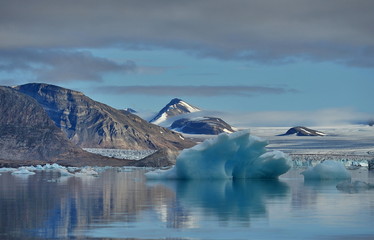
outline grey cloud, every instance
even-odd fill
[[[156,85],[158,86],[112,86],[100,87],[93,90],[96,92],[119,94],[149,95],[160,96],[200,96],[204,97],[221,96],[236,96],[251,97],[255,95],[262,94],[280,94],[292,92],[298,92],[294,89],[289,89],[276,87],[254,86],[172,86],[168,85],[164,86]]]
[[[331,61],[354,66],[373,67],[374,52],[366,50],[374,48],[373,13],[374,1],[368,0],[260,0],[243,0],[229,1],[223,0],[185,1],[163,0],[141,0],[137,1],[115,0],[102,1],[96,0],[75,1],[71,0],[60,1],[38,0],[32,2],[12,0],[3,0],[0,11],[0,48],[47,47],[51,48],[70,47],[100,47],[117,46],[133,48],[164,47],[183,50],[201,57],[214,57],[224,59],[234,59],[249,60],[270,63],[287,63],[299,57],[314,61]]]
[[[136,64],[132,61],[128,61],[124,63],[118,63],[107,59],[94,56],[90,53],[85,51],[48,50],[34,49],[19,49],[17,50],[0,50],[0,71],[2,71],[10,73],[22,70],[34,75],[37,81],[58,82],[78,80],[83,81],[101,81],[102,74],[109,72],[132,72],[136,71]]]

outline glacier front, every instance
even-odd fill
[[[251,136],[249,130],[245,130],[229,134],[223,133],[212,139],[209,139],[191,148],[183,150],[177,158],[176,164],[173,168],[166,170],[157,170],[146,173],[147,179],[274,179],[287,172],[291,167],[291,160],[289,156],[282,152],[278,151],[269,151],[265,148],[268,142],[255,136]]]

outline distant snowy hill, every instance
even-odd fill
[[[235,130],[227,123],[221,119],[216,117],[205,116],[207,113],[198,108],[187,103],[181,99],[175,98],[170,101],[150,122],[154,124],[162,126],[182,133],[195,134],[209,134],[214,135],[219,134],[224,132],[229,133],[235,132]]]
[[[171,117],[183,114],[191,113],[201,111],[200,109],[189,104],[180,99],[176,98],[173,98],[163,109],[162,108],[154,118],[150,120],[150,124],[151,123],[158,125],[165,121]]]
[[[216,135],[222,133],[222,132],[231,133],[235,132],[235,131],[231,126],[221,119],[220,118],[212,117],[197,117],[199,118],[194,118],[190,119],[184,118],[174,121],[170,128],[173,130],[184,133],[193,134],[199,134]]]
[[[326,136],[326,134],[322,132],[318,131],[308,128],[300,126],[296,126],[298,127],[293,127],[289,129],[286,133],[281,135],[282,136],[288,135],[305,136]]]
[[[137,111],[131,108],[126,108],[123,110],[130,113],[134,113],[132,114],[137,113]]]

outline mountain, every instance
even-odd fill
[[[14,87],[20,92],[28,95],[35,99],[45,110],[49,116],[54,122],[66,135],[70,140],[80,147],[95,148],[113,148],[132,149],[136,150],[141,149],[158,149],[167,148],[173,150],[180,150],[194,145],[194,142],[184,139],[180,134],[158,126],[151,124],[137,116],[125,111],[118,110],[104,104],[94,101],[80,92],[48,84],[35,83],[31,83]]]
[[[133,113],[137,113],[137,111],[131,108],[124,108],[126,109],[122,109],[127,112],[131,113],[135,114]]]
[[[325,136],[326,134],[322,132],[311,129],[301,126],[296,126],[298,127],[293,127],[288,130],[285,134],[279,135],[282,136],[288,135],[305,136]]]
[[[86,152],[76,146],[67,139],[65,135],[54,123],[48,116],[44,109],[32,98],[8,87],[0,87],[0,137],[0,166],[14,166],[49,163],[56,162],[63,165],[77,166],[90,165],[126,165],[127,161],[114,160]]]
[[[231,133],[235,131],[230,125],[221,119],[216,117],[205,116],[201,116],[204,112],[200,109],[187,103],[181,99],[175,98],[170,101],[150,122],[157,124],[182,133],[193,134],[205,134],[214,135],[219,134],[224,132]]]
[[[163,108],[162,108],[154,118],[149,121],[152,123],[158,125],[170,118],[174,116],[196,112],[201,111],[200,109],[189,104],[180,99],[176,98],[174,98]]]
[[[193,118],[191,119],[184,118],[174,121],[170,128],[177,131],[190,134],[201,134],[216,135],[224,132],[228,133],[232,133],[235,132],[230,125],[223,121],[222,119],[214,117],[201,117],[197,118]]]

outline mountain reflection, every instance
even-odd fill
[[[260,217],[267,217],[266,201],[276,198],[282,198],[288,195],[289,189],[287,184],[277,181],[256,181],[252,180],[234,181],[180,181],[146,182],[144,178],[144,170],[136,170],[132,172],[118,172],[112,169],[102,173],[99,177],[61,177],[55,172],[40,172],[27,178],[19,178],[3,172],[0,178],[0,239],[40,239],[64,238],[85,239],[81,232],[88,229],[115,223],[120,223],[125,226],[132,226],[141,223],[145,212],[157,216],[158,221],[164,224],[166,228],[193,228],[198,226],[200,216],[211,216],[218,217],[220,223],[224,224],[231,220],[239,221],[249,225],[251,218]]]

